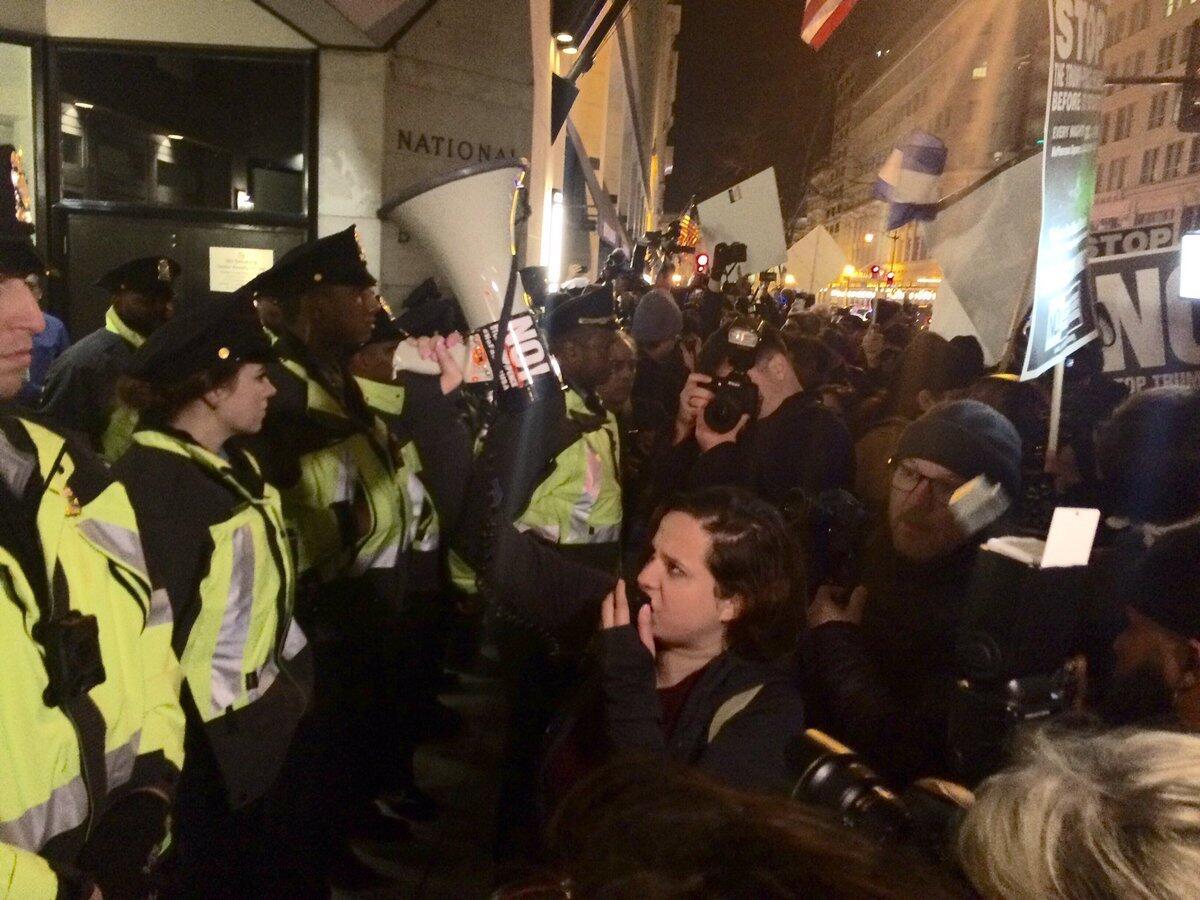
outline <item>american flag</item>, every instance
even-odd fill
[[[680,247],[691,249],[696,247],[701,235],[696,205],[693,201],[679,223],[679,235],[677,243]]]
[[[802,24],[802,40],[816,49],[820,49],[853,8],[859,0],[807,0]]]

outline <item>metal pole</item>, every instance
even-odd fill
[[[1047,446],[1047,458],[1051,457],[1057,453],[1059,443],[1064,382],[1065,378],[1065,359],[1058,362],[1054,368],[1050,415],[1049,432]]]

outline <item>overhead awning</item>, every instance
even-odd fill
[[[435,4],[438,0],[254,0],[261,6],[276,15],[318,46],[325,47],[376,49],[388,49]]]

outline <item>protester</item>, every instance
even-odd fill
[[[591,775],[563,804],[549,830],[548,844],[559,871],[546,879],[542,894],[529,887],[500,893],[501,898],[527,897],[642,898],[742,897],[764,900],[859,898],[863,900],[965,900],[971,893],[948,875],[939,873],[910,849],[877,844],[822,813],[790,800],[736,792],[704,778],[693,769],[651,758],[620,760]]]
[[[751,495],[725,487],[682,496],[663,508],[653,533],[651,557],[637,577],[637,593],[620,581],[602,606],[597,695],[588,703],[581,722],[564,724],[558,759],[550,761],[560,780],[587,761],[631,751],[649,752],[694,765],[732,785],[769,792],[785,792],[790,786],[784,746],[804,725],[804,711],[789,660],[799,634],[805,587],[798,554],[779,512]],[[645,594],[645,602],[632,606],[629,597]]]
[[[929,332],[920,332],[900,354],[894,377],[884,382],[886,389],[881,395],[861,406],[856,416],[858,437],[855,446],[856,470],[855,493],[874,511],[882,510],[887,501],[890,476],[888,466],[905,427],[940,401],[954,399],[973,379],[969,367],[963,365],[956,350],[944,338]]]
[[[956,683],[955,642],[966,591],[982,537],[998,526],[995,512],[981,521],[959,523],[949,507],[952,494],[980,474],[1001,487],[1009,498],[1020,496],[1021,439],[1006,418],[980,402],[964,400],[938,405],[904,429],[893,462],[886,526],[872,540],[863,564],[862,584],[848,594],[837,586],[821,586],[808,612],[809,633],[804,666],[818,725],[866,756],[881,770],[903,780],[949,773],[946,739],[948,704]]]
[[[633,402],[639,421],[646,423],[658,439],[668,430],[677,412],[680,392],[688,377],[689,369],[680,342],[684,317],[673,298],[654,292],[645,295],[633,317],[630,330],[638,351],[637,370],[632,390]]]
[[[313,885],[306,867],[314,842],[297,841],[300,826],[314,811],[289,805],[301,785],[278,783],[294,732],[309,703],[313,681],[311,651],[294,619],[295,575],[279,493],[263,481],[254,459],[229,445],[231,437],[258,432],[274,389],[263,366],[271,357],[270,343],[247,299],[231,297],[200,300],[156,331],[132,357],[118,392],[139,415],[140,427],[114,472],[127,488],[141,527],[151,583],[164,590],[172,603],[173,644],[183,667],[187,752],[175,804],[171,897],[297,895]]]
[[[1115,669],[1111,683],[1104,686],[1099,702],[1100,713],[1109,724],[1180,728],[1200,733],[1200,579],[1200,527],[1193,525],[1168,532],[1153,543],[1134,571],[1125,609],[1127,625],[1114,641]]]
[[[1029,736],[1012,766],[981,785],[959,836],[959,860],[981,896],[1003,900],[1021,900],[1032,897],[1063,900],[1091,897],[1184,900],[1195,896],[1200,862],[1200,844],[1196,839],[1196,824],[1200,817],[1200,738],[1162,731],[1120,731],[1104,734],[1043,730]]]

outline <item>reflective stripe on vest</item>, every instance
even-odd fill
[[[95,615],[99,623],[100,653],[107,677],[87,693],[99,714],[96,729],[77,730],[62,709],[46,706],[42,696],[48,681],[42,649],[30,634],[42,615],[21,562],[0,546],[0,565],[8,575],[0,584],[0,787],[0,840],[33,852],[41,850],[46,841],[85,822],[93,804],[104,802],[103,794],[88,798],[87,789],[113,791],[131,779],[137,754],[160,752],[174,765],[181,764],[184,718],[178,703],[178,666],[170,647],[170,628],[154,626],[163,619],[164,597],[152,597],[134,514],[123,486],[113,481],[81,505],[70,488],[77,464],[61,436],[33,422],[17,420],[31,441],[44,484],[37,510],[37,531],[47,571],[57,571],[64,590],[57,603],[83,615]],[[104,770],[83,778],[83,760],[106,757]]]
[[[132,444],[133,436],[140,418],[138,412],[125,404],[118,398],[114,398],[115,405],[111,412],[104,432],[101,437],[101,453],[110,462],[116,462]],[[145,342],[146,338],[128,326],[121,320],[114,307],[110,307],[105,316],[105,330],[117,335],[134,349],[140,348]]]
[[[584,434],[556,457],[553,470],[534,492],[525,510],[514,524],[519,531],[535,533],[546,541],[566,546],[617,542],[619,538],[622,519],[621,492],[618,477],[617,441],[615,420],[610,413],[604,426]],[[579,395],[570,390],[567,395],[567,411],[590,412]]]
[[[146,561],[140,539],[136,532],[112,523],[93,520],[84,520],[79,523],[79,530],[91,541],[110,555],[115,557],[140,573],[144,578],[148,578]]]
[[[46,801],[25,811],[22,815],[10,821],[0,823],[0,841],[32,851],[38,850],[54,837],[77,827],[83,823],[89,813],[89,798],[83,776],[77,776],[55,789]],[[110,791],[127,783],[132,776],[141,735],[140,731],[135,733],[127,743],[105,754],[107,780]]]

